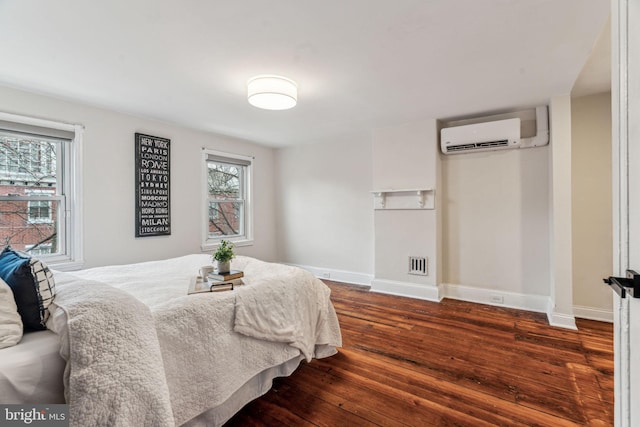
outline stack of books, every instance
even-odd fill
[[[235,286],[242,285],[242,277],[244,276],[243,271],[237,270],[231,270],[230,272],[224,273],[219,273],[215,271],[209,274],[207,278],[210,286],[210,291],[232,290]]]
[[[244,275],[242,271],[236,270],[231,270],[230,272],[221,274],[215,271],[207,276],[206,281],[201,277],[199,276],[193,280],[189,288],[188,294],[233,290],[235,286],[242,285],[243,283],[242,278]]]

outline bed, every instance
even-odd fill
[[[48,331],[27,333],[17,346],[0,350],[0,397],[11,392],[14,404],[29,401],[29,385],[19,384],[25,392],[15,394],[16,380],[3,374],[12,370],[7,354],[31,354],[33,366],[46,366],[37,377],[39,393],[49,397],[36,403],[69,402],[71,425],[200,426],[221,425],[247,403],[268,391],[274,377],[290,375],[302,361],[331,356],[341,344],[340,330],[328,287],[309,273],[296,267],[264,262],[248,257],[236,257],[233,268],[244,270],[244,284],[229,292],[215,292],[187,295],[189,285],[201,267],[210,264],[209,255],[189,255],[173,259],[119,266],[100,267],[71,273],[55,272],[56,296],[49,308]]]
[[[25,334],[19,344],[11,347],[0,349],[0,403],[7,404],[32,403],[47,403],[51,404],[64,403],[63,386],[63,371],[66,363],[59,354],[60,347],[58,335],[48,330],[31,332]]]

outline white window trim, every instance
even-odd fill
[[[48,265],[60,270],[66,271],[80,269],[84,265],[82,239],[82,160],[83,136],[84,126],[77,124],[72,124],[25,116],[8,113],[0,112],[0,120],[23,124],[67,131],[75,133],[70,145],[70,149],[65,152],[66,159],[70,164],[64,176],[66,193],[68,202],[63,213],[64,217],[69,219],[67,228],[63,228],[66,236],[66,254],[42,258]],[[60,221],[63,226],[66,221]]]
[[[202,238],[201,251],[211,251],[215,249],[219,246],[221,240],[225,240],[233,242],[235,246],[250,246],[254,244],[253,235],[253,197],[252,193],[253,189],[253,174],[254,158],[250,156],[240,155],[203,148],[201,158],[202,172],[201,176],[202,198],[201,196],[202,204],[201,211],[203,216],[201,220],[202,226],[201,234]],[[247,161],[251,164],[247,168],[247,172],[245,180],[245,204],[244,208],[245,222],[245,231],[244,236],[232,237],[228,236],[212,239],[208,238],[208,190],[207,186],[208,178],[208,172],[207,161],[208,155],[212,155]]]

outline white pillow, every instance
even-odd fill
[[[21,340],[23,333],[23,326],[21,318],[18,313],[12,290],[1,278],[0,281],[0,349],[3,348],[15,345]]]

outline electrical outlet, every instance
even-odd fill
[[[330,272],[322,272],[322,278],[326,279],[330,279]]]
[[[499,295],[492,295],[490,298],[491,303],[498,304],[504,304],[504,297]]]

